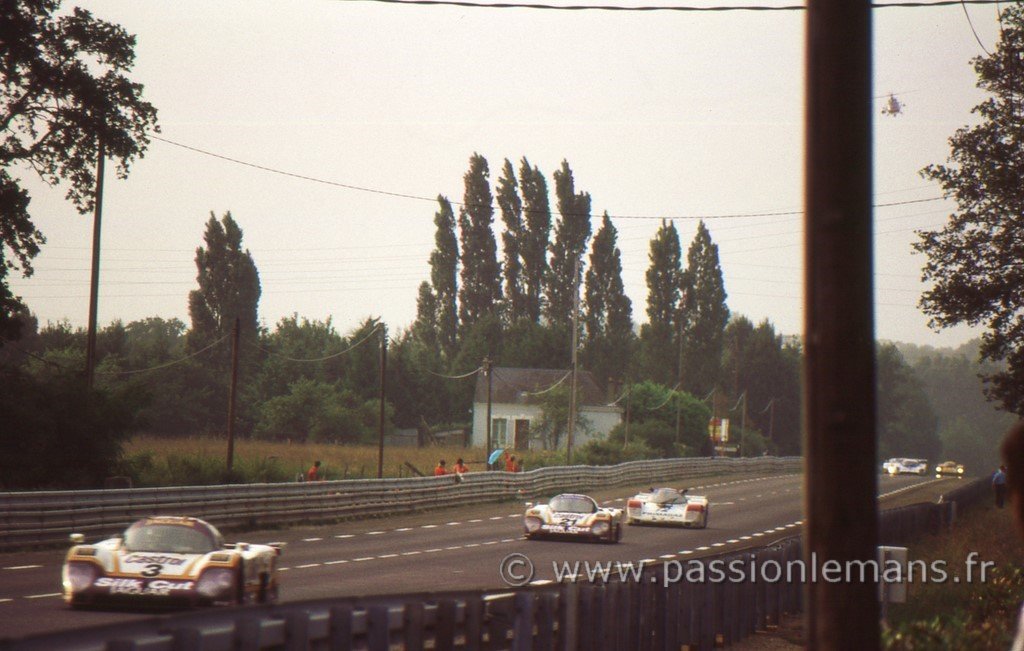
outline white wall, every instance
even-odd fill
[[[622,409],[615,407],[588,407],[581,407],[581,415],[588,421],[588,428],[593,432],[591,437],[584,432],[577,429],[574,445],[583,445],[593,438],[604,438],[622,419]],[[541,406],[501,403],[492,403],[492,419],[507,418],[508,443],[511,447],[514,430],[515,419],[527,419],[531,421],[531,433],[535,432],[542,413]],[[471,443],[472,447],[483,447],[486,442],[486,403],[474,403],[473,424]],[[498,447],[492,431],[492,449]],[[538,442],[532,441],[531,445],[538,445]]]

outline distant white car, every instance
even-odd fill
[[[890,475],[911,474],[922,476],[928,474],[928,464],[926,459],[902,458],[893,458],[883,464],[883,470]]]
[[[707,528],[709,516],[709,502],[706,496],[687,495],[687,489],[664,488],[652,488],[649,492],[637,494],[627,501],[626,518],[627,524],[662,524],[698,528]]]

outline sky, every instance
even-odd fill
[[[624,281],[637,323],[645,322],[649,242],[663,218],[674,219],[685,253],[702,217],[718,246],[730,311],[758,322],[768,319],[782,335],[802,332],[802,235],[805,12],[653,12],[564,11],[403,5],[354,0],[233,1],[65,0],[64,10],[76,5],[137,35],[137,62],[131,76],[159,111],[160,134],[124,181],[108,173],[104,192],[99,324],[152,317],[188,319],[187,295],[196,285],[195,251],[211,213],[219,218],[229,211],[240,225],[261,277],[260,319],[270,329],[285,316],[328,319],[345,335],[366,317],[382,317],[393,332],[412,325],[419,283],[428,279],[438,193],[460,202],[470,155],[483,154],[495,180],[506,157],[517,167],[524,156],[544,173],[553,192],[553,172],[567,159],[578,190],[591,193],[593,214],[612,214],[622,252]],[[969,60],[993,49],[999,34],[996,5],[874,9],[874,204],[875,220],[876,336],[880,339],[954,348],[982,332],[961,326],[936,333],[918,307],[924,258],[912,252],[916,229],[940,228],[954,206],[918,171],[949,156],[948,137],[974,120],[970,109],[983,99]],[[64,197],[66,187],[47,187],[27,169],[13,170],[32,194],[30,212],[47,239],[30,278],[15,277],[11,285],[44,324],[64,319],[76,326],[87,325],[92,216],[79,214]],[[893,93],[904,108],[896,117],[880,113]]]

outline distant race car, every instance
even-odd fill
[[[949,476],[953,476],[962,477],[964,473],[964,466],[953,461],[946,461],[935,466],[935,471],[936,477]]]
[[[559,537],[595,540],[611,543],[620,542],[622,534],[622,509],[600,507],[590,496],[574,494],[562,494],[554,497],[547,503],[529,505],[524,515],[524,525],[526,537],[532,539],[543,537]]]
[[[107,603],[130,605],[184,606],[275,602],[278,595],[277,562],[283,544],[225,543],[219,531],[207,522],[195,518],[162,516],[142,519],[129,526],[123,534],[94,544],[84,544],[83,534],[71,534],[71,546],[62,569],[64,600],[73,607]]]
[[[686,495],[687,491],[673,488],[652,488],[650,492],[637,494],[627,501],[626,518],[627,524],[661,524],[700,528],[707,528],[709,515],[709,502],[706,496]]]
[[[927,474],[928,470],[927,460],[923,459],[903,458],[893,458],[883,464],[883,468],[889,475],[908,474],[914,474],[923,476]]]

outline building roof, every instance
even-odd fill
[[[561,386],[569,387],[571,370],[561,369],[533,369],[502,367],[492,367],[491,403],[522,404],[538,404],[543,400],[544,394],[537,395],[561,382]],[[577,371],[580,406],[605,406],[610,402],[595,381],[592,374],[586,371]],[[487,377],[482,373],[478,373],[476,379],[474,403],[487,403]]]

